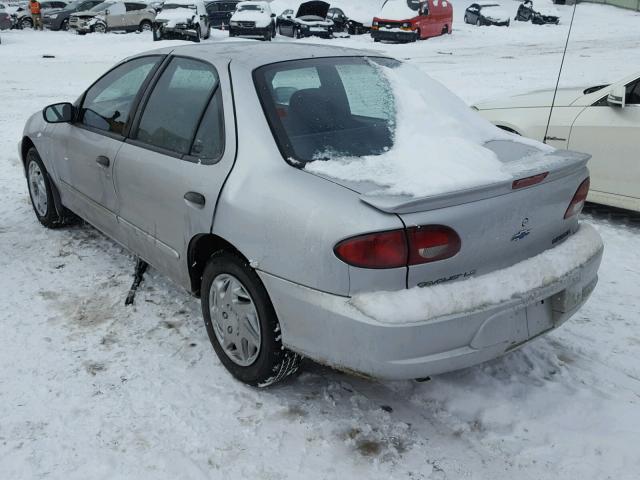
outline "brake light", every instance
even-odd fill
[[[347,264],[361,268],[379,269],[404,267],[437,261],[452,257],[460,251],[461,241],[457,233],[451,228],[440,225],[430,225],[409,228],[405,230],[397,230],[361,235],[344,240],[337,244],[334,249],[335,255]]]
[[[564,218],[567,219],[572,217],[581,213],[587,198],[590,186],[590,179],[588,176],[580,185],[577,190],[572,199],[565,213]]]
[[[387,268],[394,268],[406,266],[407,262],[407,243],[404,230],[394,230],[357,236],[343,241],[337,244],[334,249],[335,254],[343,261],[350,265],[362,268],[382,269]]]
[[[541,182],[548,176],[549,172],[544,172],[544,173],[516,180],[512,184],[512,189],[516,189],[528,187],[537,184]]]
[[[430,226],[414,227],[407,230],[409,250],[409,265],[415,265],[437,261],[452,257],[460,251],[461,245],[461,240],[457,233],[452,229],[448,227],[440,225],[428,225]]]

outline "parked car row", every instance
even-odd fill
[[[510,26],[510,17],[509,13],[496,3],[491,1],[472,3],[465,11],[464,20],[465,23],[479,26],[486,26],[490,25],[497,26]],[[514,18],[517,21],[531,22],[538,25],[547,24],[559,24],[559,17],[551,15],[545,15],[533,9],[533,2],[530,0],[526,0],[520,4]]]

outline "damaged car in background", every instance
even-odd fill
[[[276,36],[275,17],[271,10],[268,2],[264,1],[244,1],[239,3],[236,11],[229,20],[229,37],[237,37],[260,38],[267,41],[271,40]]]
[[[534,9],[532,0],[526,0],[520,4],[516,13],[515,20],[517,21],[530,22],[537,25],[554,24],[559,24],[559,17],[554,15],[544,14]]]
[[[169,39],[184,39],[198,42],[202,39],[208,39],[210,36],[210,22],[203,0],[170,0],[164,4],[161,11],[157,14],[152,27],[154,41]]]
[[[464,20],[465,23],[479,26],[487,26],[491,25],[496,26],[510,26],[510,17],[509,13],[502,9],[500,5],[490,2],[472,3],[465,11]]]
[[[266,43],[171,47],[131,56],[98,79],[76,102],[50,105],[29,118],[18,148],[34,212],[41,225],[55,229],[78,215],[201,299],[204,324],[221,363],[240,381],[257,386],[269,386],[296,372],[303,356],[344,370],[386,379],[414,379],[466,367],[500,356],[562,325],[584,304],[595,287],[604,245],[595,229],[579,219],[589,188],[588,155],[561,150],[497,129],[440,84],[406,63],[370,52],[328,46]]]
[[[286,10],[279,16],[277,21],[278,31],[281,35],[297,38],[301,38],[315,36],[326,38],[332,38],[334,30],[334,22],[327,18],[330,6],[330,4],[323,1],[313,0],[300,5],[294,17],[293,10]]]
[[[68,27],[80,34],[84,34],[93,32],[100,33],[105,33],[109,31],[125,31],[129,32],[138,31],[150,31],[156,14],[154,9],[149,7],[147,3],[137,2],[108,1],[100,4],[86,12],[81,12],[71,15]]]

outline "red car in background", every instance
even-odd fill
[[[371,35],[376,42],[383,40],[392,41],[411,42],[421,39],[425,39],[452,32],[453,8],[450,0],[386,0],[379,15],[373,19]]]

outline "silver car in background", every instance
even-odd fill
[[[412,379],[465,367],[496,357],[561,324],[584,303],[594,287],[602,253],[601,243],[589,251],[582,249],[585,236],[600,237],[577,221],[588,190],[587,155],[556,151],[548,154],[547,171],[530,171],[528,176],[479,188],[416,199],[380,195],[371,184],[340,181],[308,171],[304,165],[317,160],[317,152],[333,149],[355,156],[373,155],[393,145],[392,116],[373,117],[354,111],[357,100],[344,85],[359,85],[358,91],[376,91],[380,83],[379,65],[395,69],[401,62],[357,50],[312,45],[229,43],[166,48],[128,58],[97,80],[76,102],[51,105],[28,119],[19,148],[35,213],[44,227],[60,227],[78,215],[201,299],[204,322],[214,349],[226,368],[239,380],[257,386],[270,385],[297,371],[302,356],[348,371],[379,378]],[[470,310],[452,305],[434,316],[421,313],[412,300],[444,289],[456,299],[482,278],[510,278],[514,271],[526,277],[525,289],[497,302],[482,303]],[[536,148],[514,141],[497,141],[491,147],[504,162],[521,160]],[[382,317],[367,307],[366,298],[386,299],[398,309]],[[392,100],[379,94],[380,110]],[[574,262],[559,274],[558,263]]]

